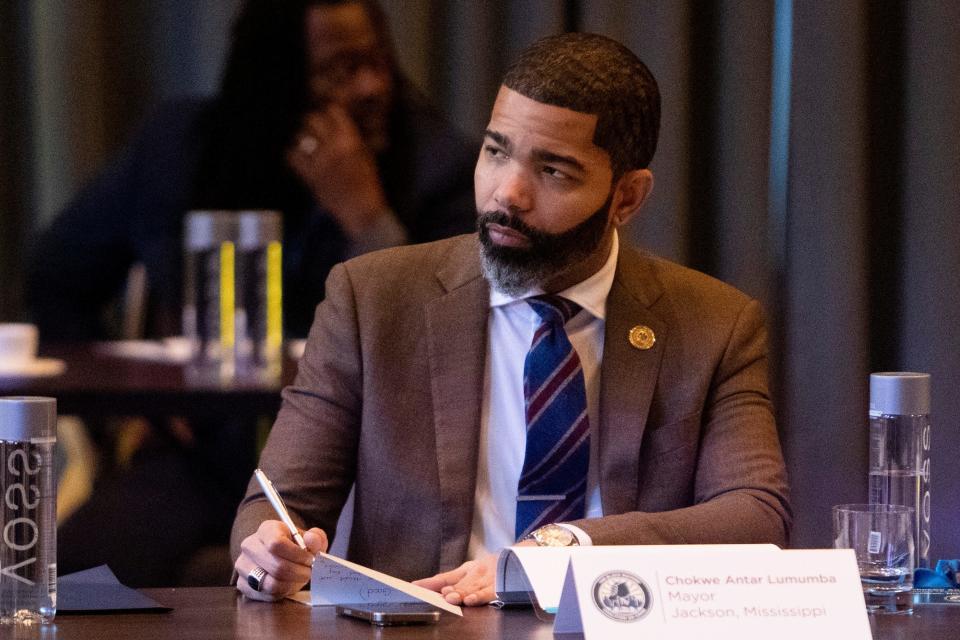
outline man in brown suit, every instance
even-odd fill
[[[652,189],[651,161],[659,124],[659,94],[649,70],[626,48],[601,36],[567,34],[542,40],[526,50],[508,72],[495,103],[475,173],[479,234],[371,254],[338,266],[330,275],[295,383],[284,391],[284,402],[259,463],[288,503],[310,551],[299,549],[253,482],[239,510],[232,537],[240,590],[250,598],[275,599],[301,588],[309,578],[312,553],[323,550],[352,484],[357,494],[348,556],[353,560],[442,592],[451,603],[481,604],[492,599],[493,570],[499,548],[511,544],[525,436],[521,366],[539,320],[530,310],[532,295],[560,294],[580,309],[561,327],[582,364],[590,459],[575,507],[526,536],[520,544],[786,543],[790,518],[784,467],[767,391],[766,346],[759,305],[727,284],[621,245],[616,229],[639,210]]]

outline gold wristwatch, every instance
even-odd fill
[[[556,547],[579,546],[579,541],[572,531],[566,528],[557,524],[548,524],[533,531],[523,539],[535,541],[538,546],[547,547]]]

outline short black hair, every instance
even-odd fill
[[[593,142],[609,154],[615,180],[627,171],[648,167],[657,146],[660,116],[660,94],[655,78],[635,54],[622,44],[601,35],[586,33],[566,33],[541,39],[523,51],[507,71],[503,81],[505,87],[535,101],[598,116]]]

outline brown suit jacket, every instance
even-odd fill
[[[428,244],[391,249],[354,259],[332,270],[294,383],[283,392],[283,404],[259,462],[302,526],[318,526],[331,533],[352,484],[356,481],[356,502],[348,556],[355,561],[410,580],[458,566],[465,558],[472,521],[490,293],[479,266],[479,244],[474,234]],[[608,299],[600,394],[599,455],[603,519],[575,521],[599,544],[726,543],[767,542],[786,544],[790,520],[785,471],[767,390],[766,345],[759,305],[735,289],[701,274],[621,245],[615,280]],[[233,524],[232,551],[236,558],[241,540],[274,514],[253,481]],[[636,350],[627,339],[631,327],[642,324],[654,330],[657,343],[649,350]]]

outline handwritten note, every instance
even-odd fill
[[[440,594],[397,578],[328,554],[320,553],[316,557],[311,578],[311,589],[294,595],[291,599],[313,606],[373,602],[424,602],[461,617],[462,612],[460,607],[447,603]]]

